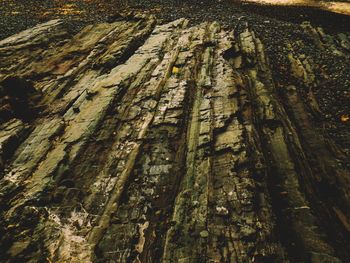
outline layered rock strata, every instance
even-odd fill
[[[0,220],[0,259],[4,262],[345,262],[349,258],[350,204],[349,195],[350,177],[343,152],[324,134],[315,129],[315,119],[319,110],[311,89],[318,78],[313,73],[313,62],[296,54],[291,46],[289,57],[291,74],[311,91],[308,105],[301,96],[297,86],[275,86],[264,44],[248,26],[232,31],[221,28],[218,23],[205,23],[190,27],[184,18],[161,26],[151,17],[141,17],[89,26],[73,36],[59,20],[50,21],[0,41],[0,91],[16,90],[24,94],[15,104],[1,99],[0,142]],[[321,43],[319,49],[331,44],[340,56],[349,57],[349,37],[343,34],[334,38],[305,24],[304,28]],[[33,115],[24,117],[12,105],[22,105]]]

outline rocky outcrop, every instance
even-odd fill
[[[329,138],[318,130],[314,118],[319,112],[316,99],[312,94],[312,87],[317,80],[312,60],[298,55],[291,47],[287,58],[290,62],[289,72],[301,85],[310,87],[310,103],[306,104],[297,86],[276,87],[263,43],[248,26],[233,31],[222,29],[218,23],[205,23],[190,27],[184,18],[159,26],[154,18],[139,16],[131,19],[88,26],[73,36],[59,20],[47,22],[0,42],[0,79],[8,91],[13,86],[7,85],[9,77],[30,95],[17,103],[34,111],[29,119],[14,113],[1,120],[0,141],[1,175],[0,259],[5,262],[241,262],[345,262],[348,257],[350,224],[349,171],[344,164],[345,156]],[[334,45],[334,50],[344,57],[349,56],[347,35],[330,36],[305,24],[305,28],[320,41],[319,46]]]

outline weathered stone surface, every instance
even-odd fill
[[[349,238],[349,172],[341,161],[344,157],[331,140],[315,127],[314,122],[319,110],[313,91],[319,82],[312,59],[301,54],[291,44],[288,48],[289,73],[299,85],[308,88],[309,104],[300,97],[297,85],[289,85],[277,91],[263,43],[249,27],[233,32],[221,28],[218,23],[205,23],[190,27],[184,18],[159,26],[152,17],[138,17],[132,20],[88,26],[73,36],[59,20],[48,22],[0,42],[0,56],[7,58],[0,61],[0,82],[11,76],[18,80],[31,81],[33,93],[37,94],[37,114],[29,120],[14,115],[0,121],[0,171],[4,172],[0,180],[0,258],[5,262],[154,262],[321,262],[342,262],[346,258]],[[330,48],[344,57],[348,56],[348,39],[345,35],[330,36],[306,23],[301,27],[308,32],[319,48]]]

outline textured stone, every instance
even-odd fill
[[[348,247],[345,230],[349,227],[349,170],[339,162],[343,156],[330,147],[329,139],[314,127],[314,114],[319,111],[312,89],[321,83],[312,59],[299,53],[295,45],[288,45],[285,59],[291,63],[286,69],[297,84],[283,86],[277,91],[263,43],[249,27],[244,26],[238,31],[230,32],[214,22],[189,27],[185,18],[158,26],[154,18],[144,17],[88,26],[72,36],[60,20],[56,20],[40,25],[0,42],[0,55],[7,58],[0,62],[0,82],[12,75],[19,79],[33,79],[33,89],[39,93],[38,104],[43,105],[31,120],[12,118],[1,120],[0,133],[0,168],[4,175],[0,180],[0,249],[0,258],[6,262],[38,262],[44,259],[51,262],[317,262],[341,262],[338,252]],[[320,49],[329,48],[346,58],[348,47],[346,36],[340,35],[332,37],[306,23],[301,28],[307,31]],[[308,95],[311,99],[307,105],[300,94],[298,85],[309,88]]]

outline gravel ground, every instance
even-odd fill
[[[242,25],[245,21],[256,31],[265,44],[274,72],[275,81],[284,85],[295,84],[294,80],[282,69],[290,66],[287,58],[288,50],[286,49],[287,43],[292,43],[293,48],[311,58],[314,63],[322,67],[322,74],[326,77],[321,77],[322,81],[314,91],[323,115],[319,117],[319,127],[324,130],[340,145],[342,149],[350,155],[350,121],[341,121],[342,117],[350,113],[350,63],[348,58],[336,56],[327,49],[322,53],[315,52],[315,44],[300,26],[303,21],[311,21],[312,26],[322,26],[328,34],[335,35],[341,32],[350,33],[350,17],[311,8],[260,6],[238,2],[198,0],[186,1],[172,0],[99,0],[0,0],[0,39],[4,38],[41,22],[56,18],[63,18],[72,30],[78,30],[87,23],[106,21],[111,20],[118,13],[132,10],[139,12],[154,14],[162,21],[166,22],[182,17],[190,18],[192,24],[208,21],[218,21],[225,26],[234,28],[240,19]],[[307,87],[303,87],[298,91],[306,94]]]
[[[105,21],[117,13],[129,10],[133,10],[155,14],[161,19],[165,21],[170,21],[177,18],[184,17],[190,18],[192,23],[196,23],[204,21],[218,21],[223,24],[230,26],[236,22],[236,19],[244,15],[249,22],[258,23],[271,19],[276,19],[294,24],[298,24],[305,20],[310,20],[317,24],[335,31],[350,31],[350,17],[311,8],[291,7],[281,7],[265,6],[243,3],[238,1],[202,0],[181,1],[177,0],[66,0],[0,0],[0,39],[4,38],[41,22],[56,18],[62,18],[69,23],[73,29],[88,23]]]

